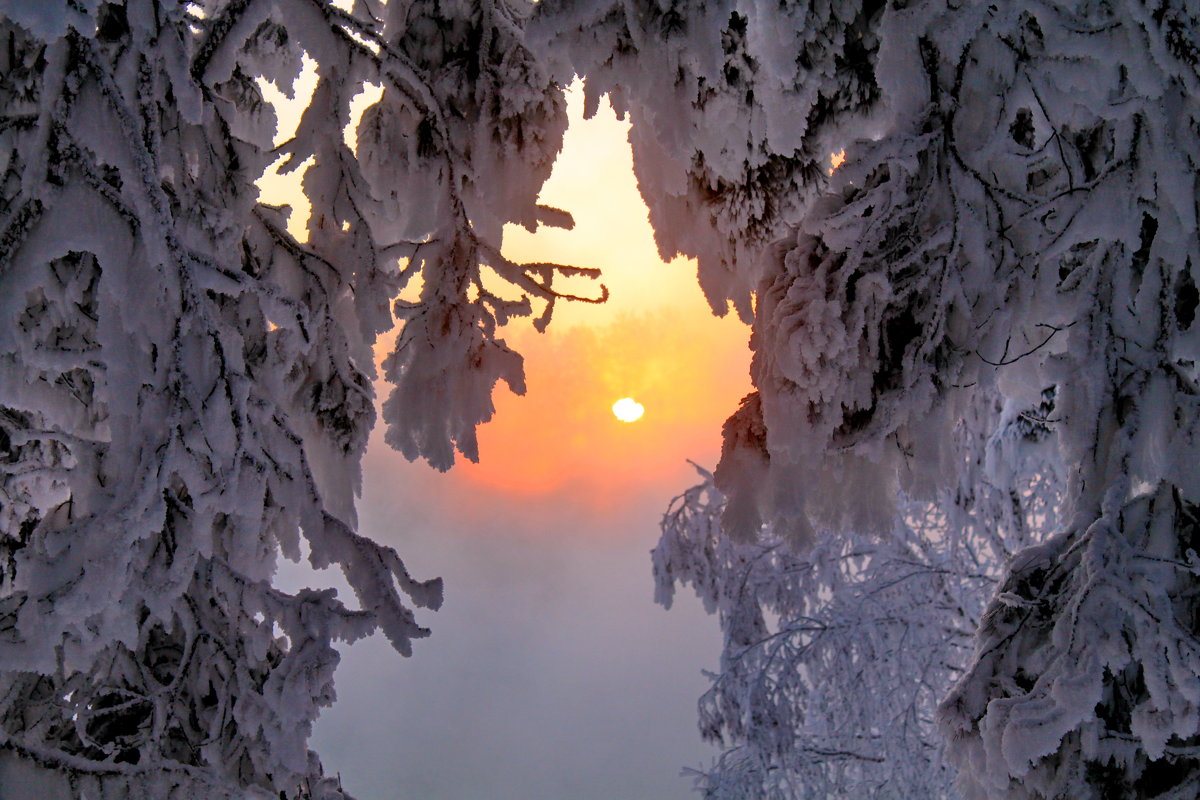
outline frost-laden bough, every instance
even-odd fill
[[[955,797],[955,768],[947,761],[935,719],[938,706],[972,653],[972,639],[1007,560],[1055,528],[1062,497],[1049,428],[1041,420],[1053,410],[1053,393],[1047,393],[1037,408],[1014,414],[1014,408],[981,404],[958,433],[958,445],[973,455],[963,480],[973,494],[956,502],[903,501],[886,535],[864,537],[854,530],[825,530],[809,548],[797,550],[786,534],[769,525],[753,539],[730,537],[720,524],[728,501],[703,470],[704,482],[677,498],[663,519],[663,536],[653,554],[659,602],[670,607],[678,584],[691,584],[710,612],[718,614],[725,637],[720,666],[699,706],[701,734],[724,748],[716,763],[694,775],[698,787],[710,798],[875,798]],[[987,429],[996,434],[968,440]]]
[[[690,580],[724,613],[725,667],[701,707],[702,727],[734,745],[704,779],[712,797],[932,796],[957,792],[940,770],[949,762],[966,797],[1195,797],[1200,786],[1200,668],[1195,541],[1198,482],[1197,312],[1200,10],[1184,0],[1036,2],[679,3],[542,3],[555,36],[570,38],[573,67],[631,111],[635,160],[661,247],[699,255],[702,282],[719,305],[755,290],[752,374],[757,390],[726,423],[724,452],[712,483],[725,497],[699,503],[706,513],[669,513],[657,563],[661,581]],[[968,606],[947,612],[931,584],[921,623],[961,632],[980,622],[975,651],[947,650],[948,666],[922,672],[901,648],[887,649],[896,666],[862,698],[813,691],[837,671],[813,666],[834,619],[806,622],[815,607],[831,615],[848,582],[857,603],[904,564],[912,506],[939,510],[945,528],[923,531],[921,565],[940,564],[942,540],[973,548],[995,539]],[[986,456],[1015,415],[1047,426],[1046,463],[1026,473],[1023,458]],[[876,716],[913,682],[929,679],[913,713]],[[843,546],[863,559],[794,590],[797,572],[818,574]],[[1029,515],[1025,488],[1045,480],[1054,514]],[[864,637],[887,637],[855,607],[841,610]],[[844,145],[847,161],[827,180],[814,166]],[[1018,489],[1006,502],[984,501],[987,484]],[[760,605],[780,617],[773,629],[756,629]],[[842,637],[847,670],[865,643]],[[858,720],[860,741],[844,741],[847,715]],[[923,748],[890,748],[915,730]],[[950,571],[965,586],[968,561]],[[736,175],[753,190],[738,198]],[[1009,562],[1005,552],[1035,542]],[[1038,414],[1048,390],[1053,411]]]
[[[529,27],[529,41],[560,81],[582,76],[589,117],[605,94],[618,114],[630,115],[634,168],[664,260],[679,254],[698,259],[700,284],[715,314],[724,315],[731,305],[746,322],[751,321],[759,251],[786,232],[822,188],[831,155],[851,130],[870,130],[880,95],[874,72],[876,2],[778,3],[689,0],[541,0]]]
[[[297,0],[21,2],[0,8],[0,477],[0,795],[32,769],[47,797],[339,797],[342,793],[305,744],[319,708],[333,701],[334,640],[351,641],[380,628],[401,654],[425,634],[411,607],[439,607],[442,583],[411,579],[397,553],[355,532],[360,458],[374,419],[372,344],[398,321],[403,327],[384,374],[396,386],[384,412],[392,444],[443,469],[460,453],[476,458],[474,427],[492,415],[491,390],[499,378],[521,392],[522,360],[498,336],[498,327],[543,305],[542,327],[563,293],[554,278],[595,272],[556,264],[515,264],[498,251],[503,223],[570,225],[570,215],[535,203],[566,128],[562,94],[521,43],[524,20],[511,4]],[[280,157],[285,169],[304,169],[303,188],[314,209],[305,240],[286,232],[287,209],[259,204],[254,182]],[[297,560],[306,550],[313,567],[340,566],[357,595],[357,607],[345,606],[332,590],[285,593],[271,586],[278,552]],[[316,63],[317,85],[293,139],[274,148],[275,113],[259,87],[264,80],[292,93],[306,53]],[[384,89],[359,123],[354,151],[344,144],[352,100],[368,83]],[[395,300],[413,279],[423,282],[413,301]]]

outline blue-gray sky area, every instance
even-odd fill
[[[440,575],[446,580],[445,604],[438,613],[422,612],[422,621],[433,628],[432,638],[416,642],[414,657],[403,660],[378,636],[350,647],[337,674],[338,703],[319,720],[312,743],[358,800],[552,800],[662,800],[690,797],[691,778],[680,777],[681,768],[705,763],[714,750],[701,742],[696,725],[696,700],[708,683],[700,670],[714,667],[720,641],[715,619],[706,615],[695,598],[683,593],[669,612],[654,604],[648,551],[654,542],[661,504],[648,497],[612,513],[576,513],[569,504],[547,503],[501,509],[491,521],[466,529],[443,507],[444,494],[429,486],[443,479],[420,466],[397,465],[398,456],[376,450],[368,459],[367,486],[361,508],[363,532],[397,547],[416,577]]]

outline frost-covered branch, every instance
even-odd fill
[[[795,223],[822,186],[831,153],[838,151],[855,129],[871,126],[880,95],[874,68],[879,49],[876,29],[882,3],[806,3],[702,2],[698,0],[571,2],[567,0],[542,0],[529,30],[533,48],[544,56],[561,82],[577,73],[584,78],[587,117],[606,93],[619,115],[630,114],[634,166],[664,260],[680,254],[699,259],[699,280],[715,313],[724,316],[730,304],[749,322],[761,250]]]
[[[754,585],[783,586],[810,572],[788,562],[870,535],[893,548],[905,509],[931,503],[946,519],[917,538],[928,546],[956,539],[963,559],[950,574],[986,574],[1000,586],[982,622],[974,660],[945,661],[961,679],[937,714],[968,797],[1093,797],[1121,788],[1131,797],[1193,797],[1200,769],[1191,753],[1196,736],[1195,575],[1176,566],[1192,563],[1200,408],[1197,404],[1197,155],[1200,151],[1200,12],[1183,0],[1109,2],[760,4],[735,2],[712,4],[547,4],[539,41],[570,41],[570,65],[632,117],[639,178],[662,249],[699,255],[702,282],[719,312],[731,297],[746,316],[753,289],[753,392],[726,422],[722,458],[713,477],[721,526],[691,537],[689,516],[670,517],[658,574],[691,580],[725,611],[727,658],[758,642],[764,662],[799,665],[787,679],[805,682],[810,650],[828,631],[767,632]],[[771,760],[821,701],[796,693],[794,705],[747,712],[782,683],[720,679],[744,705],[703,710],[743,743],[714,774],[735,774],[728,796],[796,796],[821,780]],[[1045,467],[1023,474],[1002,425],[978,427],[980,409],[1001,409],[1051,444]],[[878,596],[922,582],[891,553],[892,574]],[[847,160],[826,181],[816,156],[844,146]],[[919,686],[946,681],[910,663]],[[805,602],[820,604],[832,591],[814,583]],[[797,169],[757,173],[777,156]],[[1023,506],[1034,486],[1044,499],[1036,510]],[[729,190],[743,168],[748,192]],[[1052,386],[1053,410],[1036,408]],[[938,609],[944,623],[966,609]],[[829,751],[865,752],[838,742]]]
[[[520,389],[522,360],[497,335],[504,322],[579,293],[551,285],[555,275],[596,277],[595,270],[513,262],[498,255],[504,223],[570,225],[569,214],[535,203],[566,127],[561,92],[522,44],[524,19],[509,3],[360,2],[336,6],[323,0],[206,0],[189,4],[133,1],[18,3],[0,11],[0,298],[6,313],[0,344],[0,771],[15,756],[65,778],[77,795],[180,797],[341,797],[305,744],[314,718],[333,698],[334,645],[381,629],[402,654],[427,632],[412,609],[439,607],[441,583],[412,579],[398,554],[355,532],[359,463],[375,418],[373,345],[379,332],[403,326],[386,375],[397,386],[384,414],[405,454],[447,468],[457,451],[475,458],[474,427],[492,415],[491,390],[501,376]],[[287,209],[260,204],[255,182],[280,158],[282,171],[301,170],[312,212],[305,238],[287,233]],[[297,560],[306,552],[313,567],[339,566],[357,596],[355,608],[329,590],[285,594],[270,586],[279,553]],[[276,113],[260,88],[267,81],[294,97],[305,56],[315,61],[317,82],[293,138],[276,147]],[[353,100],[370,84],[383,90],[358,123],[356,146],[346,144]],[[398,303],[399,292],[419,275],[421,297]]]
[[[981,468],[964,476],[963,486],[973,486],[973,496],[946,494],[937,501],[907,501],[886,537],[864,537],[853,531],[823,531],[812,548],[800,553],[768,526],[752,542],[733,539],[722,531],[725,500],[702,469],[705,482],[676,499],[663,520],[663,537],[653,555],[659,601],[669,606],[677,583],[691,583],[709,610],[718,613],[725,638],[720,671],[699,704],[702,735],[724,746],[721,757],[697,779],[707,798],[931,797],[954,797],[955,770],[948,764],[935,721],[938,704],[970,662],[971,639],[1010,553],[1032,542],[1054,527],[1061,486],[1048,461],[1045,433],[1026,424],[1021,415],[984,407],[957,431],[965,449],[975,451]],[[1022,466],[1010,475],[988,475],[981,462],[1001,456],[1018,460]]]

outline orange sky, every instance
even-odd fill
[[[504,253],[517,261],[553,261],[601,268],[612,298],[605,305],[559,304],[552,325],[543,336],[522,323],[504,336],[525,358],[528,392],[519,398],[502,388],[495,393],[497,415],[479,430],[481,461],[457,465],[449,476],[491,490],[532,498],[556,494],[596,509],[617,503],[640,488],[659,492],[664,500],[694,482],[688,457],[711,468],[719,451],[720,425],[749,390],[747,327],[732,317],[714,318],[696,282],[694,262],[678,259],[668,265],[659,260],[645,208],[636,187],[627,138],[629,124],[617,120],[606,103],[592,120],[583,121],[580,92],[569,94],[571,121],[563,151],[539,202],[570,210],[577,224],[573,230],[544,229],[533,235],[514,225],[505,230]],[[622,423],[612,414],[612,402],[628,395],[644,405],[646,413],[638,422]]]
[[[685,487],[677,481],[689,479],[686,457],[712,465],[718,449],[720,424],[747,390],[745,345],[735,330],[724,330],[684,308],[666,307],[656,312],[617,314],[606,324],[509,337],[526,359],[528,393],[522,398],[503,390],[496,394],[497,417],[480,429],[480,463],[461,463],[451,473],[483,487],[530,496],[562,492],[603,505],[617,502],[636,485],[654,484],[669,492]],[[613,401],[630,395],[647,408],[644,418],[632,423],[619,422],[610,410]],[[696,312],[707,314],[707,307],[698,299]]]
[[[375,438],[364,465],[368,478],[420,483],[457,513],[503,505],[529,509],[531,499],[542,505],[586,508],[592,513],[654,494],[665,501],[696,481],[687,458],[712,468],[719,452],[721,424],[748,391],[748,328],[733,317],[714,318],[697,285],[694,262],[678,259],[666,265],[658,257],[647,215],[633,176],[627,122],[618,121],[606,103],[592,120],[583,121],[581,92],[568,94],[571,121],[563,151],[539,201],[572,212],[576,223],[574,230],[542,229],[534,235],[517,226],[506,227],[503,252],[515,261],[546,261],[600,268],[612,296],[604,306],[560,303],[547,333],[539,335],[525,320],[508,326],[500,335],[525,358],[528,394],[517,398],[501,383],[495,392],[496,417],[479,430],[481,462],[474,465],[462,459],[444,476],[423,465],[409,465]],[[286,182],[263,182],[267,202],[292,202],[299,210],[289,226],[301,231],[307,211]],[[645,405],[645,417],[634,423],[619,422],[610,410],[614,401],[628,395]],[[597,286],[586,279],[574,291],[591,296]]]

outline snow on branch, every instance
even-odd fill
[[[677,254],[698,258],[700,283],[715,313],[725,315],[731,303],[743,320],[751,320],[759,251],[794,224],[823,185],[831,153],[838,152],[853,131],[871,127],[880,96],[875,70],[880,3],[763,3],[677,0],[670,2],[580,2],[541,0],[530,27],[530,46],[548,62],[560,83],[582,75],[589,117],[605,94],[619,115],[630,114],[634,166],[662,257],[668,261]]]
[[[795,600],[796,627],[766,633],[757,592],[795,580],[789,559],[821,559],[827,547],[887,549],[904,540],[896,523],[917,503],[941,509],[948,521],[918,537],[928,548],[956,538],[1000,586],[980,620],[976,651],[955,664],[961,678],[940,710],[925,706],[925,731],[937,716],[964,793],[972,798],[1129,796],[1191,798],[1198,788],[1195,637],[1194,508],[1200,501],[1197,307],[1200,15],[1192,2],[1020,3],[710,4],[546,4],[548,41],[571,40],[570,64],[586,75],[593,106],[600,93],[631,114],[640,180],[663,251],[695,252],[714,309],[754,290],[752,392],[726,423],[724,450],[711,484],[725,499],[668,519],[658,575],[695,581],[710,602],[728,602],[723,673],[701,713],[704,729],[735,741],[708,787],[715,796],[795,796],[823,784],[782,753],[870,753],[859,740],[780,749],[823,705],[797,689],[788,704],[770,703],[791,680],[809,686],[810,653],[825,632]],[[1051,446],[1043,467],[1025,475],[1011,450],[1016,438],[979,409],[993,409]],[[847,160],[831,175],[759,169],[781,156],[800,166],[844,145]],[[1051,479],[1059,486],[1030,513],[1022,485]],[[803,602],[821,604],[834,590],[817,581]],[[752,176],[745,196],[728,190],[740,168]],[[818,93],[811,106],[802,102],[797,75]],[[735,669],[767,652],[746,677]],[[824,736],[840,718],[829,718],[815,728]]]
[[[658,602],[670,607],[677,584],[690,584],[710,612],[718,613],[724,637],[720,668],[699,704],[700,732],[723,749],[712,765],[696,774],[697,786],[709,798],[818,798],[845,796],[954,798],[956,774],[935,721],[938,705],[970,662],[972,636],[1012,554],[1055,528],[1062,489],[1047,435],[1010,410],[983,404],[965,419],[954,435],[979,466],[963,475],[962,491],[943,494],[935,502],[906,499],[886,536],[863,536],[853,530],[823,530],[812,546],[801,552],[769,524],[749,542],[728,536],[721,525],[727,500],[713,485],[713,474],[699,470],[704,481],[675,500],[662,520],[662,537],[653,554]],[[990,476],[984,464],[1004,458],[1007,471]]]
[[[355,531],[361,457],[375,419],[373,346],[379,333],[401,325],[397,348],[384,371],[397,388],[384,409],[392,440],[408,455],[447,468],[458,451],[475,458],[474,428],[491,415],[491,393],[498,378],[522,388],[521,359],[497,335],[504,322],[542,310],[543,327],[556,300],[604,300],[552,284],[558,276],[598,277],[595,271],[563,265],[517,264],[499,255],[503,224],[570,226],[570,214],[535,202],[566,128],[562,92],[523,45],[525,19],[511,3],[356,2],[348,8],[321,0],[201,0],[187,4],[133,1],[13,3],[0,12],[0,300],[7,322],[0,330],[0,771],[16,761],[103,796],[341,798],[306,743],[318,710],[333,701],[334,641],[351,641],[380,628],[400,653],[427,632],[412,608],[438,608],[442,583],[412,579],[398,554]],[[259,203],[255,181],[281,156],[286,170],[303,169],[303,189],[314,210],[304,238],[287,233],[284,210]],[[330,590],[285,594],[270,586],[279,553],[298,560],[306,548],[314,567],[340,566],[359,602],[348,606]],[[266,81],[293,95],[306,56],[316,62],[316,85],[293,138],[275,146],[276,111],[259,88]],[[346,142],[352,102],[367,83],[383,91],[362,116],[353,149]],[[419,275],[424,288],[414,303],[395,299]]]

